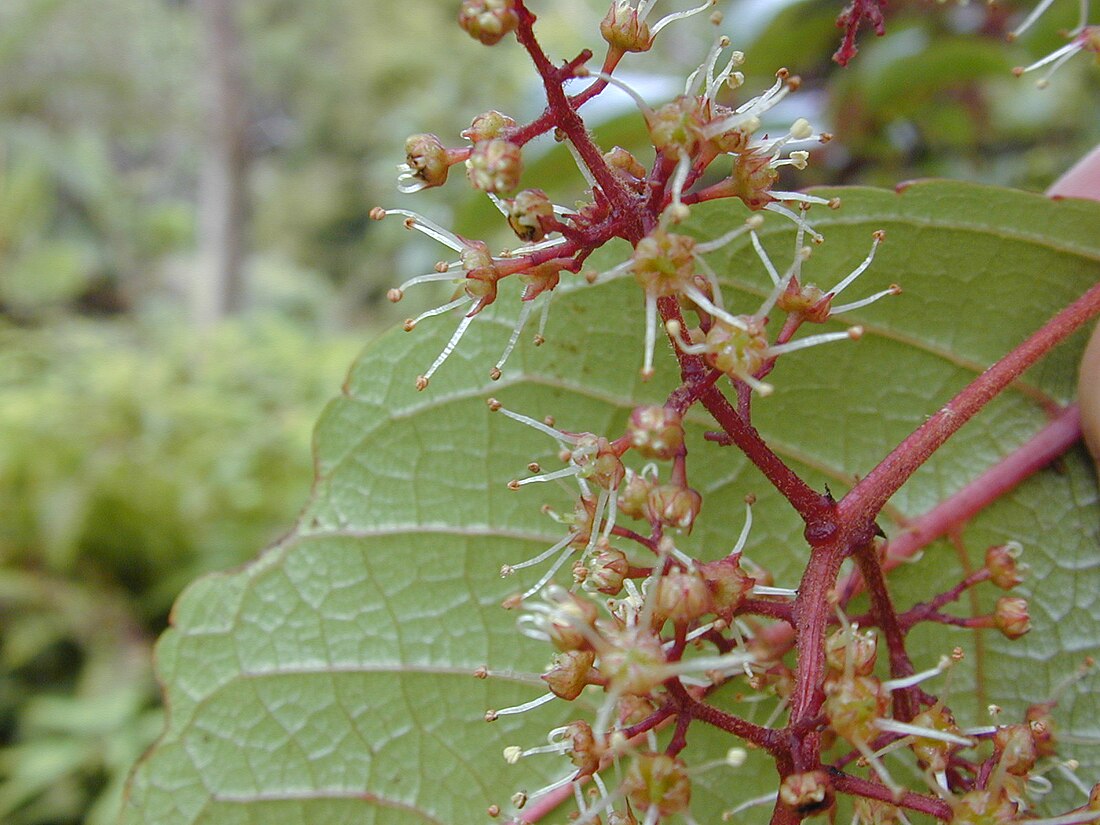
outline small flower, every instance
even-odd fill
[[[468,180],[475,189],[491,193],[506,193],[517,189],[522,169],[522,152],[518,145],[501,137],[474,143],[472,152],[466,162]]]
[[[406,139],[406,163],[399,165],[398,189],[403,193],[413,193],[426,188],[440,186],[446,182],[450,166],[464,159],[469,150],[449,150],[444,147],[438,137],[432,134],[415,134]]]
[[[1026,634],[1031,628],[1027,602],[1024,598],[1004,596],[997,600],[993,616],[994,625],[1009,639],[1017,639]]]
[[[1027,566],[1019,563],[1018,560],[1022,552],[1022,546],[1014,541],[1003,545],[990,546],[986,552],[985,566],[989,570],[991,583],[1004,590],[1009,590],[1023,582],[1023,575],[1027,570]]]
[[[519,19],[513,0],[463,0],[458,17],[459,25],[472,37],[487,45],[493,45],[518,27]]]
[[[831,804],[832,790],[828,775],[821,770],[791,774],[783,779],[779,791],[779,797],[782,802],[803,815],[811,815],[826,808]]]
[[[691,781],[684,763],[678,759],[665,754],[651,753],[640,753],[633,758],[623,780],[622,787],[630,803],[639,810],[647,812],[646,822],[685,811],[690,806],[691,792]],[[658,815],[651,817],[647,813],[655,809]]]
[[[623,52],[644,52],[651,48],[654,37],[667,25],[677,20],[685,19],[708,10],[717,4],[717,0],[708,0],[700,6],[681,12],[671,13],[662,18],[650,28],[645,21],[657,3],[657,0],[640,0],[637,7],[632,6],[630,0],[613,0],[611,7],[600,24],[601,34],[613,49]]]

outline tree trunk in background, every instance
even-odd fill
[[[202,64],[199,69],[204,116],[198,203],[199,261],[192,281],[191,306],[193,321],[199,326],[207,326],[243,308],[245,296],[242,268],[248,211],[247,182],[249,155],[247,143],[248,107],[243,68],[244,56],[240,32],[235,15],[236,0],[197,0],[200,26]]]

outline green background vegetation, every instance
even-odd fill
[[[0,819],[12,825],[114,822],[124,772],[161,728],[149,652],[181,587],[200,573],[241,564],[289,527],[310,490],[310,427],[359,348],[400,314],[380,299],[386,287],[435,260],[429,245],[408,246],[399,225],[371,223],[366,214],[374,204],[413,206],[474,236],[500,233],[494,211],[454,180],[446,189],[404,199],[392,187],[404,135],[431,129],[452,144],[474,114],[494,107],[524,119],[540,110],[539,91],[516,48],[481,49],[451,25],[455,3],[442,0],[252,0],[236,4],[245,114],[247,221],[239,239],[247,288],[243,309],[199,323],[188,310],[200,242],[205,33],[195,3],[178,0],[5,0],[0,6]],[[892,185],[907,178],[940,175],[1040,189],[1099,139],[1100,74],[1086,57],[1074,60],[1043,93],[1008,72],[1058,46],[1057,30],[1072,23],[1077,4],[1063,1],[1021,43],[1005,46],[1002,35],[1021,7],[897,2],[887,38],[862,37],[862,53],[847,71],[834,67],[836,1],[722,3],[736,46],[747,52],[748,87],[757,90],[783,64],[807,81],[790,116],[805,114],[838,137],[791,186],[824,183]],[[655,101],[672,95],[707,44],[703,25],[667,29],[654,56],[627,60],[624,75]],[[592,0],[542,2],[544,43],[557,56],[592,46],[603,4]],[[599,139],[638,148],[644,140],[637,115],[621,101],[597,116]],[[539,142],[527,153],[532,175],[580,183],[561,147]]]

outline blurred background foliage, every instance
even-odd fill
[[[524,120],[541,110],[541,94],[518,49],[478,47],[451,24],[457,2],[378,0],[4,0],[0,5],[0,820],[13,825],[113,822],[127,768],[158,732],[161,720],[149,657],[177,592],[197,574],[242,563],[288,528],[309,491],[311,424],[359,347],[398,315],[380,296],[405,275],[430,268],[439,251],[412,243],[399,224],[368,221],[372,205],[410,206],[392,183],[406,134],[433,130],[453,145],[474,114],[495,107]],[[1086,57],[1073,60],[1043,92],[1008,71],[1058,47],[1060,30],[1074,24],[1077,3],[1061,0],[1022,41],[1007,46],[1004,35],[1031,3],[948,5],[917,0],[893,0],[886,38],[861,37],[861,55],[844,71],[829,60],[839,40],[835,0],[733,0],[721,4],[735,46],[746,51],[747,88],[764,88],[780,65],[804,77],[803,91],[774,113],[778,123],[803,115],[836,135],[791,186],[830,183],[893,185],[905,179],[939,174],[1040,190],[1100,138],[1100,74]],[[714,35],[702,24],[667,28],[652,55],[627,58],[621,74],[654,102],[675,95]],[[598,45],[595,28],[606,7],[600,0],[535,1],[545,45],[557,57]],[[495,210],[456,181],[416,198],[416,208],[464,233],[508,244]],[[219,171],[206,165],[228,139],[209,126],[225,108],[238,112],[240,128],[229,156],[239,180],[243,217],[217,240]],[[197,313],[194,292],[212,276],[203,249],[219,242],[233,247],[243,297],[233,305]],[[582,185],[564,149],[544,139],[527,150],[528,179],[567,203]],[[592,109],[598,139],[645,153],[645,134],[628,100],[613,90]],[[209,106],[222,64],[230,70],[229,106]]]

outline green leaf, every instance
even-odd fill
[[[590,713],[598,695],[484,723],[484,710],[530,700],[543,692],[521,675],[540,672],[550,652],[520,635],[499,602],[538,573],[500,580],[499,566],[532,556],[562,535],[539,505],[568,506],[568,493],[549,484],[512,493],[505,485],[533,459],[554,467],[555,446],[544,436],[486,410],[487,395],[536,418],[553,414],[562,428],[616,434],[634,403],[662,398],[676,379],[668,351],[654,383],[640,383],[642,302],[629,277],[591,287],[563,285],[555,299],[544,347],[520,346],[497,384],[486,377],[505,343],[517,305],[506,294],[477,321],[424,394],[411,386],[449,337],[455,318],[427,321],[412,335],[389,333],[365,351],[317,427],[315,448],[317,476],[312,500],[291,535],[242,571],[200,579],[180,598],[156,659],[167,693],[169,729],[133,775],[124,823],[312,824],[482,821],[486,807],[565,774],[555,757],[530,758],[511,768],[500,755],[507,745],[536,746],[555,725]],[[785,357],[771,378],[777,391],[754,405],[758,427],[799,473],[838,494],[983,369],[1100,277],[1100,206],[955,183],[920,183],[901,191],[845,190],[843,209],[812,215],[828,239],[805,266],[806,278],[829,288],[864,258],[876,228],[889,235],[874,264],[845,297],[859,298],[898,281],[906,291],[844,319],[866,326],[864,339]],[[1028,702],[1045,699],[1099,641],[1100,550],[1096,480],[1079,450],[973,519],[961,536],[971,564],[992,541],[1019,540],[1035,573],[1024,587],[1031,600],[1034,631],[1018,644],[963,631],[914,633],[913,652],[917,666],[929,666],[958,644],[969,653],[945,687],[963,725],[986,723],[984,705],[996,702],[1014,720]],[[1027,439],[1045,421],[1044,403],[1069,401],[1082,337],[1078,335],[996,400],[929,462],[893,500],[881,523],[892,534]],[[807,554],[798,519],[734,450],[702,442],[706,418],[692,413],[688,470],[706,505],[687,549],[712,558],[727,552],[741,526],[742,498],[751,491],[759,497],[747,555],[772,570],[779,585],[794,586]],[[774,789],[774,769],[753,753],[744,768],[715,768],[696,777],[693,813],[699,822],[717,822],[721,811]],[[954,547],[939,543],[891,579],[900,607],[931,596],[960,579],[964,562]],[[769,281],[746,241],[713,254],[730,306],[754,310]],[[1058,714],[1075,735],[1099,735],[1100,694],[1094,677],[1065,690]],[[695,725],[685,755],[692,765],[722,757],[734,741]],[[711,238],[744,219],[743,210],[710,205],[694,211],[693,230]],[[776,218],[763,227],[765,244],[781,267],[793,252],[793,226]],[[1097,748],[1071,748],[1090,784],[1100,766]],[[747,812],[748,821],[766,821],[766,807]],[[1057,805],[1073,798],[1058,781]],[[732,688],[714,701],[733,707]],[[485,664],[500,675],[474,678]]]

